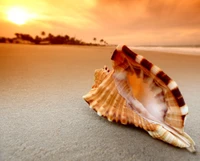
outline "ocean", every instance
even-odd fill
[[[200,47],[131,47],[129,48],[138,50],[153,51],[158,51],[170,53],[174,53],[188,55],[199,55],[200,57]]]

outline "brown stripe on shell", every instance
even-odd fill
[[[126,46],[125,45],[122,47],[122,51],[127,55],[134,60],[135,60],[138,54],[135,53]]]
[[[98,111],[94,108],[91,108],[96,112]]]
[[[141,63],[140,64],[148,70],[150,71],[153,65],[152,63],[145,59],[142,59]]]
[[[156,76],[166,84],[164,85],[168,85],[169,83],[172,79],[162,71],[161,71],[159,72],[158,72]]]
[[[181,107],[185,105],[185,102],[182,96],[178,98],[176,98],[176,99],[179,106]]]
[[[114,60],[117,54],[118,54],[117,50],[114,50],[113,54],[112,55],[111,60]]]
[[[135,53],[126,46],[125,45],[122,47],[122,51],[128,56],[134,60],[136,60],[136,58],[138,54]],[[144,58],[143,58],[140,63],[143,67],[150,71],[150,70],[153,65],[153,64]]]
[[[186,115],[182,115],[182,120],[185,120]],[[183,123],[184,123],[184,122],[183,121]]]
[[[179,89],[177,88],[179,87],[176,88],[172,90],[171,91],[175,98],[180,108],[181,107],[185,105],[185,102]]]

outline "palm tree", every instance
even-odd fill
[[[43,31],[41,33],[42,36],[45,36],[46,33]]]
[[[103,44],[104,40],[102,38],[100,41],[100,44],[104,45]]]
[[[17,34],[16,32],[15,34],[18,39],[19,35],[18,32]]]
[[[44,40],[45,38],[46,33],[43,31],[42,30],[41,34],[43,38]]]
[[[96,40],[97,40],[95,36],[93,39],[93,40],[96,44]]]
[[[35,44],[40,44],[41,39],[37,34],[34,40],[35,42]]]
[[[17,38],[21,38],[21,34],[19,33],[15,33],[15,34]]]
[[[50,33],[49,32],[48,37],[49,40],[53,38],[54,36]]]
[[[106,45],[108,45],[108,44],[104,39],[103,43]]]
[[[54,35],[50,33],[49,32],[47,39],[50,43],[53,43]]]
[[[69,41],[70,39],[71,38],[67,35],[66,35],[64,36],[65,40],[66,45]]]

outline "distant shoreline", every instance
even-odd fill
[[[4,42],[0,42],[0,44],[16,44],[31,45],[45,45],[43,46],[52,45],[65,45],[69,46],[67,45],[78,46],[94,46],[107,47],[105,46],[110,47],[115,47],[118,45],[116,44],[110,44],[106,45],[96,44],[59,44],[43,43],[38,44],[32,43],[14,43]],[[133,45],[135,46],[126,45],[128,46],[132,48],[164,48],[168,47],[173,48],[200,48],[200,45],[143,45],[145,46],[139,45]],[[125,45],[127,44],[123,44]]]
[[[1,46],[1,44],[10,45],[23,45],[38,46],[79,46],[94,47],[115,47],[118,45],[91,45],[83,44],[85,45],[81,44],[39,44],[29,43],[31,44],[25,43],[0,43]]]
[[[91,40],[94,42],[86,42],[81,39],[79,39],[75,37],[71,37],[68,35],[67,34],[63,35],[54,35],[50,33],[46,34],[43,30],[41,33],[41,36],[37,35],[34,37],[29,34],[19,33],[14,33],[15,37],[9,38],[0,36],[0,43],[6,43],[23,44],[28,44],[45,45],[59,44],[76,45],[86,45],[99,46],[110,45],[103,39],[98,39],[95,37]]]

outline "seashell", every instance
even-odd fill
[[[95,70],[95,80],[91,90],[87,94],[83,96],[84,100],[88,103],[90,107],[96,111],[98,115],[106,118],[110,121],[120,122],[125,125],[130,124],[145,130],[154,138],[159,139],[180,148],[186,148],[191,152],[195,152],[195,144],[188,134],[184,132],[184,125],[186,117],[188,113],[188,108],[184,101],[183,97],[175,81],[174,81],[158,67],[150,62],[142,56],[135,53],[126,46],[118,46],[114,52],[111,58],[113,62],[113,70],[110,71],[107,67]]]

